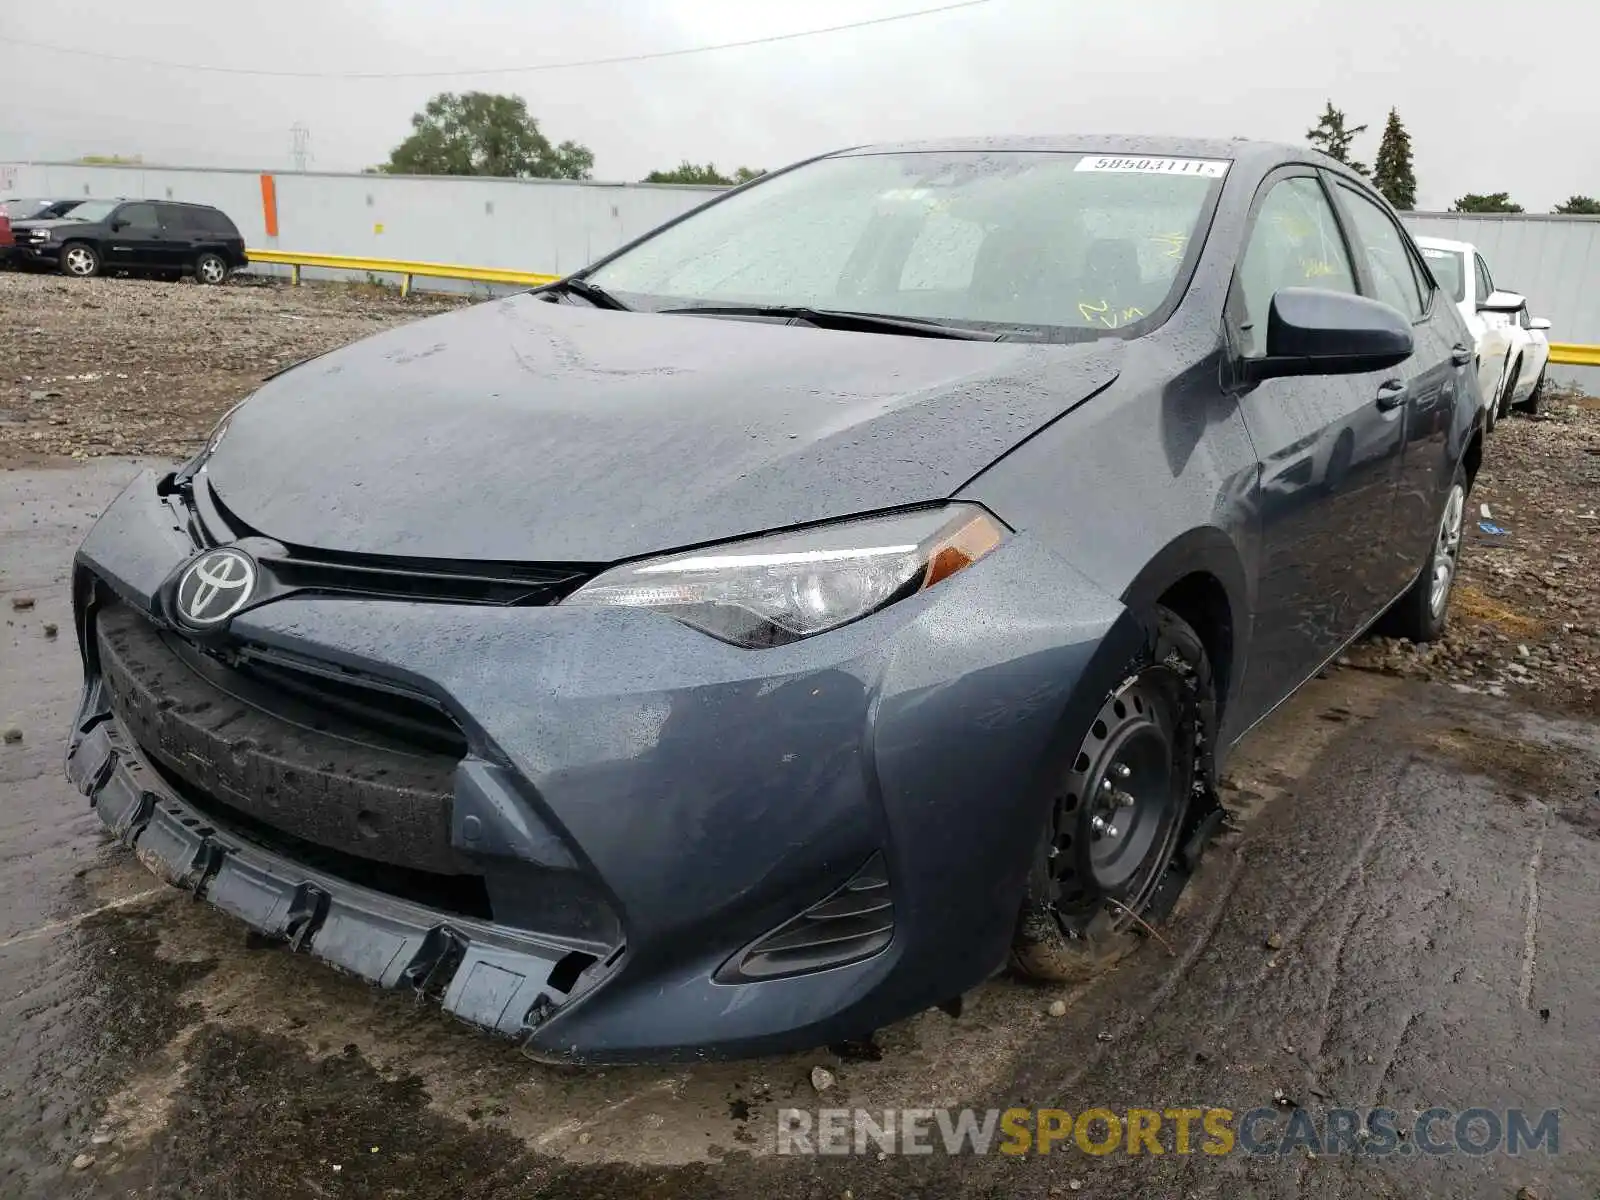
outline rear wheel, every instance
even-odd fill
[[[1050,812],[1035,856],[1013,940],[1012,964],[1025,977],[1048,982],[1076,982],[1096,975],[1137,945],[1137,916],[1154,912],[1173,900],[1184,879],[1173,861],[1194,798],[1204,791],[1202,756],[1215,706],[1211,668],[1203,645],[1194,630],[1169,610],[1155,610],[1147,641],[1120,684],[1104,699],[1083,738],[1056,776]]]
[[[197,258],[195,268],[195,276],[198,282],[209,285],[217,285],[225,282],[229,274],[227,265],[220,255],[212,252],[203,252]]]
[[[1449,603],[1458,566],[1466,501],[1466,487],[1464,477],[1458,468],[1445,504],[1428,559],[1413,584],[1385,617],[1386,631],[1416,643],[1433,642],[1443,634],[1447,621]]]
[[[1539,412],[1545,378],[1545,374],[1542,369],[1540,374],[1530,395],[1518,406],[1520,410],[1530,414],[1535,414]]]
[[[63,273],[74,277],[87,278],[99,275],[101,268],[100,256],[93,246],[82,242],[72,242],[64,246],[60,253],[60,268]]]

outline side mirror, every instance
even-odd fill
[[[1479,311],[1513,314],[1526,306],[1526,298],[1522,295],[1498,289],[1480,300],[1476,306]]]
[[[109,228],[114,232],[119,231],[127,227],[129,223],[127,220],[118,218],[111,220]]]
[[[1531,318],[1527,327],[1531,330],[1540,331],[1548,331],[1551,327],[1551,321],[1545,318]]]
[[[1273,295],[1268,315],[1265,357],[1242,360],[1242,374],[1246,382],[1253,383],[1276,377],[1365,373],[1397,365],[1412,355],[1415,343],[1410,321],[1396,309],[1378,301],[1348,293],[1298,287],[1281,289]]]

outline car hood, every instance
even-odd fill
[[[608,311],[547,302],[525,294],[436,317],[324,354],[270,379],[233,417],[206,466],[213,492],[240,523],[291,545],[337,551],[436,558],[601,563],[778,528],[945,498],[1041,426],[1115,379],[1124,343],[1110,340],[1080,345],[1001,344],[825,330],[740,320]]]
[[[50,229],[77,225],[87,227],[88,223],[80,221],[74,221],[69,218],[24,218],[11,221],[13,228],[19,230],[39,228]]]

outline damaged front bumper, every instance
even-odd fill
[[[91,687],[67,763],[68,777],[91,798],[104,825],[155,874],[236,917],[257,932],[383,987],[407,987],[441,1002],[446,1012],[507,1036],[526,1037],[543,1014],[571,995],[550,982],[576,947],[504,927],[462,919],[441,920],[438,912],[316,873],[218,828],[207,815],[182,802],[123,732],[98,686]]]
[[[1138,636],[1122,607],[1023,535],[935,589],[828,634],[764,651],[737,650],[654,612],[284,594],[236,614],[221,639],[202,646],[165,618],[163,596],[197,549],[193,530],[150,473],[135,480],[90,532],[77,557],[73,591],[87,679],[66,765],[109,829],[158,874],[288,945],[382,986],[415,989],[471,1023],[514,1039],[535,1059],[589,1063],[676,1060],[796,1051],[857,1036],[959,995],[1003,964],[1036,840],[1051,799],[1048,771],[1132,655]],[[458,738],[442,768],[383,794],[375,758],[331,756],[305,720],[276,739],[244,687],[225,693],[250,711],[236,717],[167,690],[179,670],[228,674],[238,653],[272,670],[311,668],[430,701]],[[480,880],[486,904],[455,907],[418,885]],[[177,658],[148,639],[126,640],[134,619]],[[830,938],[856,949],[828,958]]]

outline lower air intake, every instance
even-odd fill
[[[747,948],[718,971],[716,981],[728,983],[758,981],[813,972],[861,961],[882,951],[892,941],[894,922],[893,902],[884,859],[880,851],[871,858],[846,884],[812,907]]]

